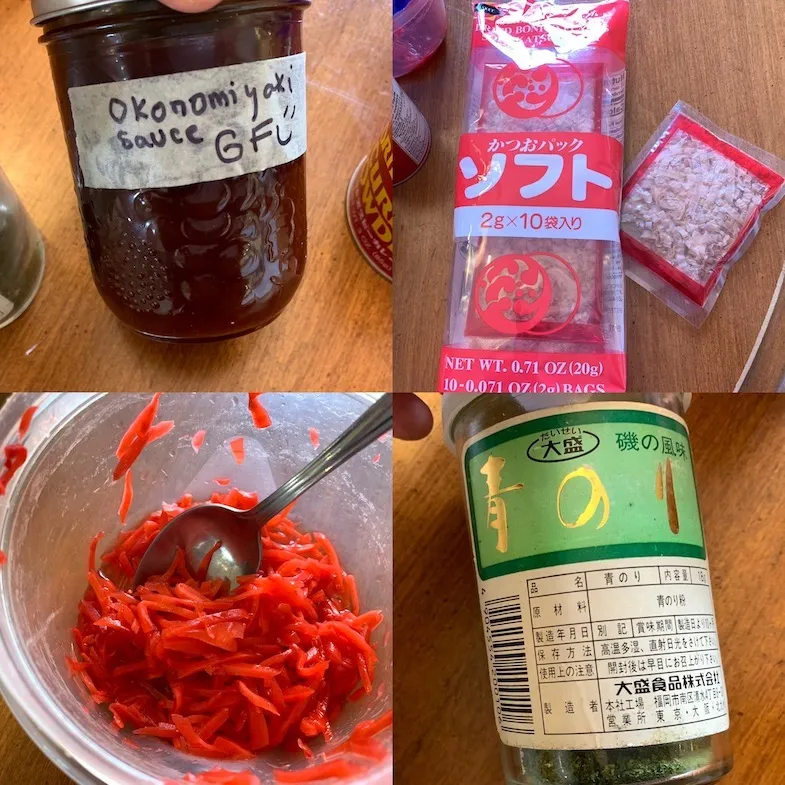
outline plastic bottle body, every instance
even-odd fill
[[[406,3],[396,1],[393,22],[393,76],[398,78],[418,68],[432,56],[444,40],[447,28],[447,18],[444,0],[412,0]]]

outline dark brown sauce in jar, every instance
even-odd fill
[[[304,93],[304,84],[293,87],[282,72],[260,82],[234,82],[236,71],[211,71],[215,88],[195,94],[188,89],[174,101],[156,92],[155,82],[140,82],[138,98],[96,102],[95,113],[111,134],[100,141],[110,153],[96,163],[88,161],[75,117],[90,131],[90,118],[72,102],[72,88],[121,82],[247,64],[301,54],[301,17],[308,0],[227,0],[208,14],[181,14],[148,0],[126,0],[73,11],[42,22],[70,154],[94,279],[105,302],[126,325],[149,337],[174,341],[209,341],[245,334],[274,321],[294,295],[304,272],[307,244],[304,137],[305,106],[292,99],[285,112],[301,111],[303,155],[260,171],[249,171],[276,145],[276,153],[284,157],[292,130],[267,118],[267,100],[279,101],[277,94]],[[136,183],[161,182],[159,169],[173,179],[189,178],[194,181],[166,187],[136,187]],[[211,162],[209,172],[188,156],[198,154]],[[243,117],[217,134],[222,118]],[[89,187],[88,182],[106,182],[118,187]],[[159,168],[157,162],[164,152],[172,156]],[[216,174],[225,163],[231,176]]]

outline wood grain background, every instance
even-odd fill
[[[785,80],[785,16],[781,0],[750,0],[742,5],[733,0],[633,0],[629,43],[626,160],[636,155],[678,99],[685,100],[731,132],[785,159],[785,136],[782,123],[782,85]],[[396,189],[396,253],[394,358],[396,390],[434,390],[446,314],[446,298],[452,260],[452,213],[458,139],[462,129],[471,11],[469,0],[448,0],[448,39],[431,64],[399,81],[431,123],[434,141],[431,157],[417,177]],[[732,391],[750,354],[770,302],[785,256],[785,205],[766,215],[759,238],[734,270],[709,320],[698,331],[633,282],[627,281],[629,390],[672,389],[717,392]],[[785,374],[785,320],[778,319],[760,362],[748,381],[750,391],[774,391]]]
[[[309,148],[308,152],[309,268],[294,302],[274,324],[255,334],[219,344],[186,347],[155,343],[126,330],[104,305],[92,281],[45,48],[37,43],[38,31],[30,26],[30,4],[25,0],[0,0],[0,166],[14,185],[46,239],[47,267],[43,288],[27,314],[0,333],[0,390],[130,390],[209,391],[256,388],[275,390],[382,390],[391,387],[391,286],[368,267],[352,243],[344,216],[344,198],[349,178],[389,120],[390,102],[391,20],[386,0],[366,0],[360,13],[349,0],[318,2],[305,12],[304,32],[308,63]]]
[[[443,445],[438,418],[435,432],[427,441],[395,444],[396,785],[453,785],[460,782],[482,785],[503,784],[497,731],[494,722],[481,620],[457,461]],[[785,609],[780,582],[785,571],[785,532],[780,524],[785,516],[785,396],[698,395],[687,417],[692,433],[699,495],[703,513],[723,662],[729,693],[735,766],[722,785],[782,785],[785,768],[785,739],[783,735],[785,659]],[[438,416],[438,396],[430,395],[427,400]]]

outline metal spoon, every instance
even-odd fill
[[[213,556],[210,566],[210,576],[224,578],[235,584],[238,577],[256,573],[260,567],[262,552],[260,529],[262,525],[282,511],[311,487],[392,428],[392,394],[385,394],[359,417],[342,435],[292,478],[254,508],[244,511],[217,504],[205,504],[187,510],[179,515],[154,539],[139,564],[134,579],[134,586],[142,585],[151,577],[163,574],[173,562],[179,547],[183,548],[188,564],[195,567],[218,540],[222,544]]]

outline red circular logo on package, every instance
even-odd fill
[[[526,255],[512,254],[499,257],[484,268],[475,279],[473,298],[476,311],[487,326],[500,334],[541,336],[555,333],[562,329],[573,320],[580,304],[580,285],[576,272],[568,262],[555,254],[539,253]],[[554,290],[552,274],[558,271],[561,277],[568,276],[575,284],[574,306],[565,318],[555,324],[552,319],[543,324],[554,302]],[[545,266],[551,267],[551,275]]]
[[[584,88],[583,77],[575,66],[568,62],[559,60],[570,70],[571,78],[560,81],[557,69],[548,64],[522,71],[515,63],[510,63],[500,71],[493,86],[494,99],[503,112],[518,119],[527,119],[537,117],[554,118],[566,114],[576,107],[583,96]],[[567,94],[568,88],[574,95]]]

